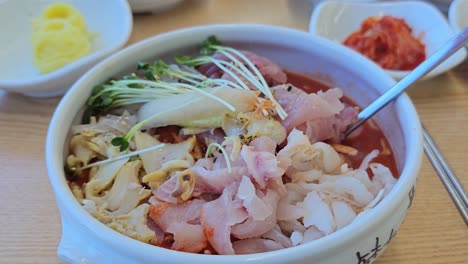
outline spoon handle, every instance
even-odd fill
[[[344,134],[345,137],[352,133],[357,128],[397,97],[414,82],[432,70],[440,64],[447,58],[464,46],[468,41],[468,27],[467,27],[454,37],[448,41],[441,47],[413,70],[402,79],[398,83],[388,90],[360,112],[358,115],[358,119]]]

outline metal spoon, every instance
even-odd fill
[[[446,43],[407,75],[391,88],[365,108],[358,114],[358,120],[350,126],[344,134],[344,138],[348,136],[366,121],[388,104],[398,97],[402,93],[412,84],[420,78],[432,70],[461,48],[468,43],[468,26]],[[426,154],[437,172],[467,225],[468,225],[468,199],[465,191],[458,178],[443,157],[440,151],[435,144],[427,131],[423,125],[424,143],[424,147]]]

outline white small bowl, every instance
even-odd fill
[[[71,85],[78,78],[98,61],[124,46],[130,35],[132,27],[132,16],[130,8],[126,0],[109,0],[91,1],[69,0],[61,1],[71,4],[78,9],[85,19],[89,31],[96,34],[89,54],[65,66],[46,74],[40,74],[39,70],[33,65],[33,53],[31,44],[32,20],[40,15],[45,7],[57,1],[49,0],[26,0],[20,1],[12,0],[0,1],[0,59],[0,88],[7,91],[43,97],[63,94]]]
[[[448,14],[450,24],[455,31],[456,32],[460,32],[463,28],[468,27],[468,0],[454,0],[450,6]]]
[[[430,55],[455,34],[445,18],[440,11],[428,3],[416,1],[388,2],[366,3],[329,1],[321,3],[315,8],[310,21],[309,28],[309,32],[332,40],[341,43],[352,33],[358,30],[365,19],[371,16],[391,15],[399,18],[403,18],[412,29],[415,36],[423,35],[422,40],[426,47],[426,56]],[[461,63],[466,58],[466,50],[461,49],[450,58],[426,75],[423,79],[427,79],[433,77],[449,70]],[[401,79],[410,72],[384,69],[390,76],[397,80]]]
[[[301,31],[273,26],[232,24],[204,26],[183,29],[158,35],[135,44],[102,61],[78,80],[62,99],[55,112],[48,130],[46,146],[46,159],[49,177],[60,211],[62,222],[62,237],[57,254],[65,260],[74,263],[89,263],[112,264],[116,263],[217,264],[242,264],[265,263],[273,264],[296,263],[300,264],[313,263],[327,264],[356,263],[369,263],[377,258],[389,244],[404,219],[413,199],[416,181],[422,161],[422,136],[419,118],[408,96],[404,94],[374,117],[389,140],[396,157],[401,173],[393,189],[375,208],[343,229],[310,243],[286,249],[256,254],[227,256],[205,255],[185,253],[154,246],[126,237],[98,221],[83,208],[71,192],[64,175],[63,163],[66,156],[70,126],[81,119],[83,107],[94,86],[106,81],[109,77],[131,72],[138,61],[151,61],[157,58],[169,58],[177,54],[186,54],[194,51],[209,35],[216,35],[221,41],[241,49],[246,49],[271,59],[290,71],[312,75],[332,86],[341,87],[348,96],[361,106],[366,105],[396,83],[382,69],[356,53],[332,42]]]

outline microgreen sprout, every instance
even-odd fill
[[[212,143],[208,145],[207,150],[205,156],[205,158],[208,158],[212,153],[213,148],[215,148],[215,147],[220,150],[223,155],[225,159],[228,171],[228,173],[231,173],[232,171],[229,156],[226,151],[224,147],[217,143]]]
[[[193,67],[204,64],[212,63],[228,75],[244,89],[250,89],[248,83],[261,92],[272,102],[275,109],[280,118],[284,120],[287,116],[287,114],[274,97],[270,89],[263,76],[253,62],[240,52],[233,48],[220,45],[222,44],[213,36],[208,37],[203,43],[200,52],[201,56],[194,58],[187,56],[179,56],[175,58],[176,62],[180,64]],[[207,56],[215,52],[216,52],[227,57],[230,61],[226,61],[212,56]]]
[[[202,42],[202,46],[200,52],[203,55],[210,55],[216,52],[216,50],[212,48],[213,46],[218,45],[218,46],[223,44],[213,35],[211,36],[210,36],[205,40]]]
[[[221,79],[211,79],[206,77],[201,74],[182,69],[167,64],[160,59],[151,65],[146,63],[139,63],[137,67],[138,72],[144,71],[144,75],[146,79],[140,79],[136,74],[126,76],[120,80],[111,80],[104,84],[96,86],[93,91],[87,102],[88,107],[83,117],[83,123],[89,122],[89,117],[94,116],[113,108],[127,105],[145,103],[153,100],[184,93],[191,92],[196,92],[202,94],[223,104],[231,110],[233,110],[233,106],[213,95],[203,90],[205,88],[228,87],[242,89],[237,83],[227,80]],[[173,79],[166,80],[162,80],[163,75]]]
[[[165,146],[165,145],[166,144],[163,143],[156,145],[150,147],[135,151],[126,153],[126,154],[121,155],[104,160],[98,161],[87,165],[76,170],[75,171],[87,169],[93,167],[112,162],[117,160],[126,159],[131,159],[136,160],[135,156],[139,155],[143,153],[159,149]]]

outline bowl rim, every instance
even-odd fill
[[[322,11],[329,6],[339,5],[340,6],[347,6],[363,8],[370,7],[391,7],[395,6],[399,7],[412,6],[416,5],[425,10],[424,12],[429,12],[440,20],[445,22],[444,24],[450,33],[454,34],[454,29],[442,12],[433,5],[427,2],[410,0],[406,1],[391,1],[387,0],[380,2],[369,2],[349,1],[332,0],[328,1],[321,1],[313,10],[309,23],[309,32],[313,34],[323,36],[317,33],[317,28],[320,24],[319,18]],[[457,66],[465,60],[467,53],[464,49],[460,49],[459,53],[455,54],[452,62],[444,67],[437,67],[425,75],[419,80],[423,80],[431,78],[441,74]],[[368,59],[381,68],[394,79],[399,80],[405,77],[410,71],[406,70],[394,70],[382,68],[381,66],[369,59]],[[358,52],[353,50],[355,52],[361,56],[364,56]],[[453,2],[460,1],[461,0],[456,0]],[[428,57],[430,54],[426,54]]]
[[[122,23],[123,25],[121,33],[123,37],[121,41],[117,42],[111,47],[105,50],[101,49],[97,49],[96,51],[78,59],[60,68],[49,73],[39,75],[26,79],[0,79],[0,89],[22,93],[23,92],[32,93],[37,92],[41,92],[42,89],[34,88],[36,89],[31,89],[32,86],[40,87],[42,85],[55,81],[64,76],[86,65],[94,62],[109,55],[123,47],[127,42],[131,35],[133,24],[133,17],[130,6],[126,0],[116,0],[114,4],[118,4],[122,10],[121,17]],[[52,92],[48,90],[45,92]]]
[[[398,113],[399,122],[409,123],[407,131],[403,131],[406,145],[407,143],[405,165],[402,169],[400,177],[386,198],[367,214],[362,215],[361,220],[320,239],[307,244],[270,252],[245,255],[215,256],[209,256],[175,251],[154,246],[130,238],[113,230],[92,217],[78,202],[68,187],[63,170],[63,158],[64,142],[57,141],[69,132],[63,130],[63,123],[70,119],[68,115],[72,113],[76,114],[81,106],[73,106],[73,99],[83,95],[81,91],[109,67],[120,61],[124,57],[155,46],[159,42],[189,34],[209,36],[215,32],[244,31],[273,32],[291,39],[297,38],[308,39],[321,46],[333,51],[353,57],[356,61],[370,69],[374,74],[379,74],[386,85],[391,86],[396,82],[385,74],[381,68],[377,67],[367,59],[324,38],[318,37],[299,30],[276,26],[256,24],[214,24],[185,28],[157,35],[134,44],[120,51],[97,64],[77,81],[67,92],[58,105],[51,120],[47,134],[46,143],[46,165],[52,187],[62,216],[66,213],[71,217],[96,235],[105,244],[119,249],[128,256],[140,256],[138,252],[146,252],[141,255],[163,258],[174,258],[189,257],[193,262],[208,263],[217,263],[221,260],[233,263],[240,261],[254,262],[260,259],[270,259],[293,254],[322,256],[332,248],[339,248],[358,236],[362,236],[369,229],[374,228],[400,206],[400,202],[407,197],[407,193],[415,182],[422,162],[422,136],[420,123],[415,108],[406,94],[402,94],[395,103],[399,107],[404,109],[404,113]]]

